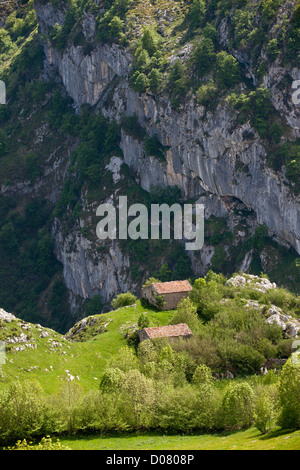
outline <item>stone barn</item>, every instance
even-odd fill
[[[188,296],[192,288],[190,284],[186,279],[181,281],[174,281],[159,283],[154,283],[148,286],[142,287],[142,298],[146,299],[150,304],[162,310],[167,310],[176,309],[180,301]]]
[[[140,341],[147,340],[147,339],[166,338],[174,340],[181,338],[187,339],[193,336],[192,332],[186,323],[181,323],[179,324],[171,325],[158,327],[142,328],[138,333]]]

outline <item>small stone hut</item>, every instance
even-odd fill
[[[162,338],[166,338],[174,340],[181,338],[187,339],[193,336],[192,332],[186,323],[179,323],[181,324],[170,325],[158,327],[143,328],[138,332],[140,341],[149,339]]]
[[[182,280],[180,281],[174,281],[159,283],[154,283],[148,286],[142,287],[142,298],[146,299],[150,304],[162,310],[167,310],[176,309],[180,301],[188,296],[193,287],[190,284],[187,280]],[[160,303],[162,299],[164,302]]]

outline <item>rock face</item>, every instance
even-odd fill
[[[89,104],[112,120],[119,120],[123,115],[128,116],[136,115],[140,124],[150,136],[156,134],[161,144],[168,147],[165,162],[145,155],[142,143],[122,130],[120,146],[123,152],[125,162],[142,188],[149,192],[151,186],[179,186],[185,199],[196,198],[206,193],[201,201],[210,212],[212,197],[214,201],[213,214],[219,213],[228,214],[225,201],[230,198],[239,200],[247,209],[255,214],[257,224],[266,224],[269,234],[287,246],[292,246],[300,255],[300,223],[299,198],[294,195],[287,184],[284,171],[275,173],[266,163],[266,151],[263,141],[248,122],[242,125],[238,124],[235,116],[224,101],[217,104],[213,112],[208,112],[193,99],[185,102],[175,112],[167,95],[138,94],[129,87],[129,74],[132,57],[125,48],[115,44],[99,44],[95,38],[95,19],[91,13],[84,15],[82,28],[86,41],[92,46],[87,53],[84,47],[69,43],[62,53],[55,50],[49,40],[45,40],[46,68],[57,70],[68,94],[73,98],[77,109],[84,104]],[[129,260],[122,252],[117,242],[96,258],[93,244],[78,231],[64,237],[58,220],[53,227],[57,258],[63,263],[65,283],[70,291],[72,304],[75,309],[77,297],[85,299],[99,293],[104,302],[108,302],[117,292],[133,288],[133,284],[128,274]],[[293,137],[299,136],[299,110],[276,84],[287,74],[292,80],[299,76],[299,70],[279,67],[275,62],[265,77],[265,85],[272,90],[272,103],[291,128]],[[64,6],[56,8],[49,2],[34,2],[41,35],[56,23],[63,24],[66,11]],[[194,271],[199,274],[204,266],[208,265],[214,252],[205,245],[198,261],[191,253]],[[225,23],[220,26],[221,40],[228,45],[228,29]],[[242,55],[239,59],[245,66],[248,74],[254,80],[253,70]],[[110,163],[114,178],[118,178],[119,160]],[[242,262],[243,270],[248,268],[252,258],[251,251]]]
[[[206,191],[219,197],[234,196],[256,212],[258,223],[265,223],[271,233],[292,246],[300,254],[300,221],[299,200],[288,187],[283,173],[276,173],[266,165],[266,152],[263,143],[253,128],[247,123],[243,125],[236,124],[235,117],[224,103],[220,103],[213,113],[205,113],[205,109],[192,100],[182,105],[179,111],[172,110],[168,96],[157,97],[151,94],[138,94],[129,87],[128,76],[132,57],[125,49],[115,44],[109,45],[95,45],[90,55],[84,55],[83,47],[70,45],[60,54],[47,42],[45,50],[48,63],[56,67],[66,88],[78,107],[85,103],[98,107],[104,115],[112,119],[119,119],[123,113],[129,116],[136,114],[140,123],[150,135],[156,134],[162,144],[170,147],[166,155],[167,163],[162,163],[153,157],[146,157],[143,150],[143,145],[123,131],[121,143],[125,161],[134,172],[136,179],[144,189],[149,190],[151,185],[178,185],[186,198],[194,197]],[[278,91],[272,95],[275,107],[292,127],[294,134],[299,136],[299,112],[291,100],[286,104],[282,91]],[[62,21],[63,12],[58,12],[49,4],[36,3],[36,11],[42,33],[49,25]],[[272,90],[275,83],[287,73],[293,78],[298,74],[297,70],[283,69],[274,65],[269,70],[265,80]],[[83,30],[87,40],[94,43],[95,22],[92,16],[85,16]],[[109,90],[110,94],[109,103],[103,104]]]
[[[134,289],[134,284],[128,275],[127,271],[130,265],[130,261],[121,251],[117,243],[112,243],[107,251],[103,253],[95,253],[93,243],[79,233],[73,232],[64,237],[61,231],[60,222],[56,220],[53,230],[53,234],[55,242],[55,249],[57,257],[63,265],[65,284],[69,290],[72,310],[76,311],[77,305],[77,300],[91,298],[95,295],[100,295],[103,303],[110,302],[117,292],[130,290]]]

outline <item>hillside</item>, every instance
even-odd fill
[[[138,303],[134,306],[119,309],[102,315],[89,316],[72,327],[70,333],[75,331],[69,339],[51,329],[42,327],[38,324],[32,324],[13,317],[9,323],[5,319],[4,311],[0,312],[1,325],[0,340],[6,343],[7,360],[5,365],[1,366],[1,377],[0,388],[6,387],[16,380],[37,379],[48,393],[54,393],[58,391],[63,381],[72,376],[76,378],[85,390],[98,389],[101,377],[108,361],[121,347],[126,345],[125,333],[130,326],[137,325],[138,317],[145,309]],[[154,327],[167,324],[173,312],[158,312],[151,309],[146,309]]]
[[[163,281],[204,276],[211,269],[229,276],[240,270],[253,274],[267,273],[272,281],[299,293],[299,106],[292,101],[293,82],[299,79],[299,1],[264,0],[260,2],[245,0],[231,2],[214,0],[174,1],[117,1],[102,2],[71,0],[65,1],[30,1],[25,3],[9,2],[0,26],[0,78],[7,83],[8,104],[0,107],[0,186],[0,306],[28,322],[35,322],[64,333],[80,318],[97,306],[97,313],[109,312],[114,295],[129,290],[138,294],[145,279],[154,275]],[[201,201],[205,207],[205,244],[201,250],[189,253],[178,240],[99,240],[96,236],[96,207],[109,201],[117,205],[119,195],[127,195],[129,204],[181,203]]]
[[[300,328],[299,301],[290,293],[279,288],[267,279],[240,274],[228,280],[225,287],[222,280],[218,285],[214,279],[206,278],[206,285],[198,290],[196,281],[191,296],[198,308],[200,324],[191,317],[193,307],[189,305],[180,315],[176,322],[187,322],[196,336],[190,343],[186,341],[186,352],[190,355],[191,361],[186,371],[188,377],[199,362],[204,361],[219,377],[228,375],[228,370],[239,376],[248,373],[260,373],[260,368],[265,366],[280,369],[293,350],[291,348],[292,342],[299,336]],[[57,393],[63,382],[70,379],[78,381],[85,391],[99,388],[100,380],[106,368],[124,346],[138,346],[133,334],[139,329],[138,320],[141,314],[145,314],[150,320],[149,326],[160,326],[172,323],[176,311],[160,311],[138,300],[136,304],[122,307],[105,314],[91,315],[79,321],[64,335],[58,333],[51,329],[23,321],[4,311],[0,310],[0,341],[5,342],[7,356],[5,365],[1,365],[1,374],[0,389],[17,380],[37,379],[48,393]],[[208,332],[213,325],[223,328],[223,334],[213,340]],[[227,336],[229,351],[223,351],[222,335]],[[199,341],[199,351],[197,351],[195,341]],[[218,343],[214,358],[213,351]],[[250,334],[248,339],[243,335]],[[229,311],[232,318],[228,318]]]
[[[28,323],[3,310],[0,311],[0,339],[6,345],[6,362],[1,365],[0,388],[0,445],[12,445],[21,439],[41,439],[45,446],[52,446],[50,437],[61,437],[69,448],[126,448],[136,444],[145,448],[159,448],[163,445],[174,447],[216,448],[222,432],[238,431],[233,444],[231,437],[223,441],[225,448],[289,448],[279,443],[277,432],[296,431],[300,424],[298,396],[299,390],[299,362],[295,344],[300,332],[299,298],[270,282],[267,278],[240,273],[229,279],[209,271],[206,277],[195,280],[190,296],[182,301],[174,311],[162,311],[152,308],[142,300],[138,300],[133,304],[121,306],[105,314],[91,315],[79,321],[64,336],[38,324]],[[183,323],[187,323],[193,334],[190,338],[169,342],[163,337],[139,342],[137,332],[143,325],[154,326]],[[246,443],[247,436],[254,436],[253,425],[271,441],[267,446],[259,436],[256,445]],[[298,448],[299,432],[289,433],[291,448]],[[197,444],[191,435],[185,442],[178,436],[182,434],[205,434]],[[174,437],[157,443],[157,435],[172,433]],[[115,433],[135,433],[124,445],[123,436]],[[26,448],[32,445],[25,442],[17,444]]]

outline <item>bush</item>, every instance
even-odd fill
[[[158,69],[154,68],[153,68],[149,74],[148,76],[149,82],[150,87],[153,92],[157,92],[162,82],[162,74]]]
[[[148,315],[143,313],[139,316],[138,321],[138,325],[141,329],[149,327],[150,323],[150,320]]]
[[[156,52],[157,48],[157,39],[153,31],[147,28],[148,29],[145,29],[141,40],[143,49],[147,51],[150,57]]]
[[[132,85],[133,89],[138,92],[143,93],[148,89],[150,84],[149,81],[149,80],[146,75],[142,72],[143,73],[137,73],[137,75],[133,78]]]
[[[296,354],[290,358],[284,366],[280,375],[279,394],[279,398],[282,409],[279,419],[279,423],[282,428],[296,429],[300,429],[300,405],[299,407],[300,399],[300,362],[299,353],[296,359]]]
[[[197,330],[200,324],[199,318],[197,314],[197,308],[195,304],[188,298],[181,300],[173,317],[170,324],[186,323],[193,332]]]
[[[204,38],[196,48],[193,53],[193,57],[195,65],[197,71],[200,76],[208,75],[213,68],[215,64],[216,60],[216,54],[214,48],[214,44],[211,38]]]
[[[207,84],[203,84],[197,91],[197,100],[200,105],[204,106],[208,106],[213,102],[215,97],[217,93],[217,88],[212,80]]]
[[[276,416],[276,408],[277,404],[276,401],[270,392],[263,388],[260,392],[258,396],[255,401],[254,416],[254,425],[262,434],[266,434],[267,432],[271,430],[274,420]],[[273,387],[272,391],[276,390]]]
[[[233,86],[239,82],[241,77],[239,63],[231,54],[228,54],[224,50],[216,55],[216,65],[217,63],[216,75],[217,79],[222,87],[229,88]]]
[[[276,38],[272,38],[268,44],[267,49],[267,55],[270,61],[272,62],[276,59],[279,54],[278,44],[278,40]]]
[[[253,423],[254,399],[254,393],[252,387],[246,383],[238,383],[236,384],[230,384],[225,393],[223,400],[224,426],[229,429],[238,429],[248,427]]]
[[[177,59],[172,66],[172,67],[169,74],[168,80],[171,92],[172,95],[178,98],[179,97],[183,96],[183,95],[187,90],[187,86],[186,71],[185,67],[180,59]]]
[[[22,451],[27,450],[38,450],[36,451],[45,450],[72,450],[69,447],[61,444],[59,439],[54,440],[53,441],[51,437],[47,436],[42,438],[40,442],[37,444],[32,444],[32,442],[27,442],[27,440],[25,439],[17,441],[17,443],[13,446],[4,448],[4,450]]]
[[[190,24],[192,28],[197,28],[202,25],[206,12],[206,8],[205,1],[203,0],[193,0],[191,4],[190,9],[188,15],[190,22]]]
[[[193,383],[198,385],[203,384],[210,384],[214,381],[213,380],[212,372],[210,368],[203,364],[196,366],[192,381]]]
[[[33,380],[26,380],[21,383],[17,381],[13,383],[9,386],[7,391],[3,391],[0,395],[0,442],[5,443],[22,439],[30,438],[53,432],[59,428],[58,424],[55,419],[55,412],[51,411],[43,395],[43,391],[39,383]]]
[[[128,291],[127,293],[123,293],[119,294],[112,302],[112,305],[114,309],[119,308],[125,306],[132,305],[137,301],[137,297],[133,294]]]
[[[154,134],[154,135],[150,137],[150,136],[146,137],[146,138],[144,142],[144,150],[146,155],[149,156],[154,156],[159,159],[164,160],[165,160],[165,156],[164,154],[165,148],[160,142],[156,134]]]

